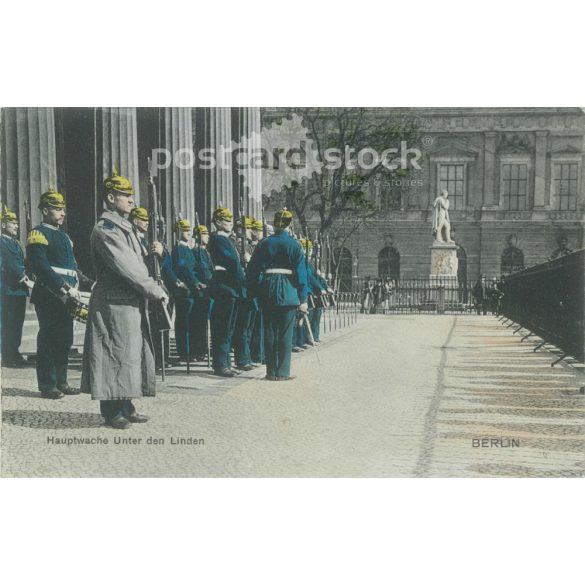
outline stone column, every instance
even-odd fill
[[[29,209],[33,226],[40,222],[41,216],[38,206],[40,195],[50,187],[60,189],[57,179],[56,146],[55,135],[55,122],[53,108],[5,108],[3,113],[0,148],[2,201],[18,214],[21,222],[21,241],[25,241],[27,236],[25,227],[26,205]]]
[[[115,166],[118,173],[130,179],[136,189],[139,184],[136,108],[98,108],[96,112],[96,129],[95,133],[96,145],[96,194],[101,194],[103,180],[111,175]],[[135,203],[140,204],[139,195]]]
[[[536,131],[535,148],[535,173],[534,196],[534,209],[543,208],[545,204],[546,174],[546,163],[547,145],[548,131]]]
[[[170,152],[172,163],[168,168],[161,171],[160,178],[161,195],[169,233],[172,229],[179,215],[193,223],[195,218],[195,194],[194,171],[195,160],[194,156],[192,110],[191,108],[164,108],[164,133],[162,146]]]
[[[496,185],[496,160],[497,132],[484,132],[484,195],[482,207],[499,206],[499,190]]]
[[[232,110],[232,133],[233,141],[239,145],[243,150],[240,154],[239,161],[241,168],[237,168],[237,162],[233,169],[234,191],[234,205],[239,208],[239,195],[243,193],[245,212],[259,219],[262,215],[262,200],[261,167],[253,163],[259,162],[261,143],[260,108],[238,108]]]
[[[209,222],[212,213],[218,206],[222,205],[234,210],[233,186],[231,155],[222,156],[222,148],[227,149],[231,147],[231,108],[195,108],[195,142],[197,158],[195,175],[196,203],[201,221]]]

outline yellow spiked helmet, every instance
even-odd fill
[[[13,222],[17,223],[18,219],[16,213],[10,210],[5,206],[4,206],[1,217],[2,222]]]
[[[274,217],[274,226],[277,228],[285,228],[289,226],[292,221],[293,217],[292,212],[288,211],[286,207],[281,210],[277,212]]]
[[[66,204],[64,196],[58,192],[54,189],[50,187],[46,192],[42,194],[40,198],[40,202],[38,208],[41,209],[46,206],[49,206],[57,208],[65,208]]]
[[[136,207],[130,212],[129,217],[130,220],[136,218],[143,221],[149,221],[149,217],[147,209],[143,207]]]
[[[105,191],[110,191],[112,190],[125,195],[133,195],[135,194],[133,186],[130,180],[123,176],[119,175],[116,168],[114,168],[112,176],[105,179],[103,185]]]
[[[227,208],[223,207],[218,207],[214,212],[212,217],[213,221],[233,221],[233,215],[231,211]]]
[[[180,219],[176,222],[175,226],[178,231],[185,232],[190,232],[191,230],[191,225],[188,219]]]

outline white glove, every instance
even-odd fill
[[[80,300],[81,296],[80,292],[78,288],[71,287],[67,292],[67,295],[71,298],[75,299],[76,300]]]

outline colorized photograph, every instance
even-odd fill
[[[576,107],[374,108],[304,107],[17,107],[0,109],[1,290],[1,477],[167,477],[386,478],[585,477],[585,221],[585,109]]]

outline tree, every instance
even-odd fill
[[[295,213],[304,232],[310,224],[317,227],[321,236],[330,236],[336,247],[341,248],[354,233],[369,220],[381,214],[380,203],[371,197],[371,185],[378,180],[386,181],[390,185],[398,178],[405,178],[412,169],[405,148],[415,143],[419,132],[418,118],[405,109],[327,108],[290,108],[284,113],[301,116],[313,142],[314,155],[322,170],[310,179],[284,187],[274,201],[275,205],[285,205]],[[402,208],[408,207],[408,190],[399,189],[399,203]],[[337,274],[338,264],[333,267]]]

